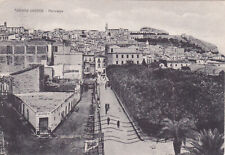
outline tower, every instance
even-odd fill
[[[105,27],[105,31],[109,30],[108,29],[108,23],[106,23]]]
[[[7,27],[7,22],[4,22],[4,26]]]

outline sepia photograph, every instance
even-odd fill
[[[225,1],[209,0],[0,0],[0,155],[224,155],[224,101],[225,93],[224,80],[225,64]]]

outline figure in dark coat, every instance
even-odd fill
[[[118,119],[117,124],[118,129],[120,126],[120,121]]]
[[[108,126],[110,122],[110,118],[108,116],[107,121]]]

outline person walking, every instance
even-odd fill
[[[110,122],[110,118],[108,116],[107,121],[108,126]]]
[[[110,104],[107,104],[107,110],[111,109],[110,108]]]
[[[107,114],[108,108],[106,103],[105,106],[105,114]]]
[[[117,124],[118,129],[120,126],[120,121],[118,119]]]

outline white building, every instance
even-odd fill
[[[107,65],[111,65],[113,64],[120,65],[125,64],[129,62],[136,64],[141,64],[143,60],[143,52],[139,51],[139,50],[138,46],[130,44],[121,44],[123,45],[118,44],[116,45],[107,45],[106,49]]]
[[[77,79],[82,80],[83,76],[83,54],[81,53],[71,53],[69,54],[55,54],[54,57],[54,77],[57,77],[61,79],[65,78],[68,79]]]
[[[15,98],[17,105],[18,107],[19,105],[18,111],[32,126],[34,130],[37,135],[48,134],[49,134],[54,131],[61,121],[65,119],[66,117],[75,106],[80,99],[80,91],[79,89],[75,92],[40,92],[21,94],[16,94],[17,97]]]
[[[167,67],[170,68],[177,69],[181,69],[182,67],[186,67],[190,66],[191,63],[187,61],[167,61]]]
[[[97,55],[96,57],[95,55],[95,72],[99,74],[105,74],[106,70],[105,72],[106,66],[106,60],[105,56],[101,55]]]

